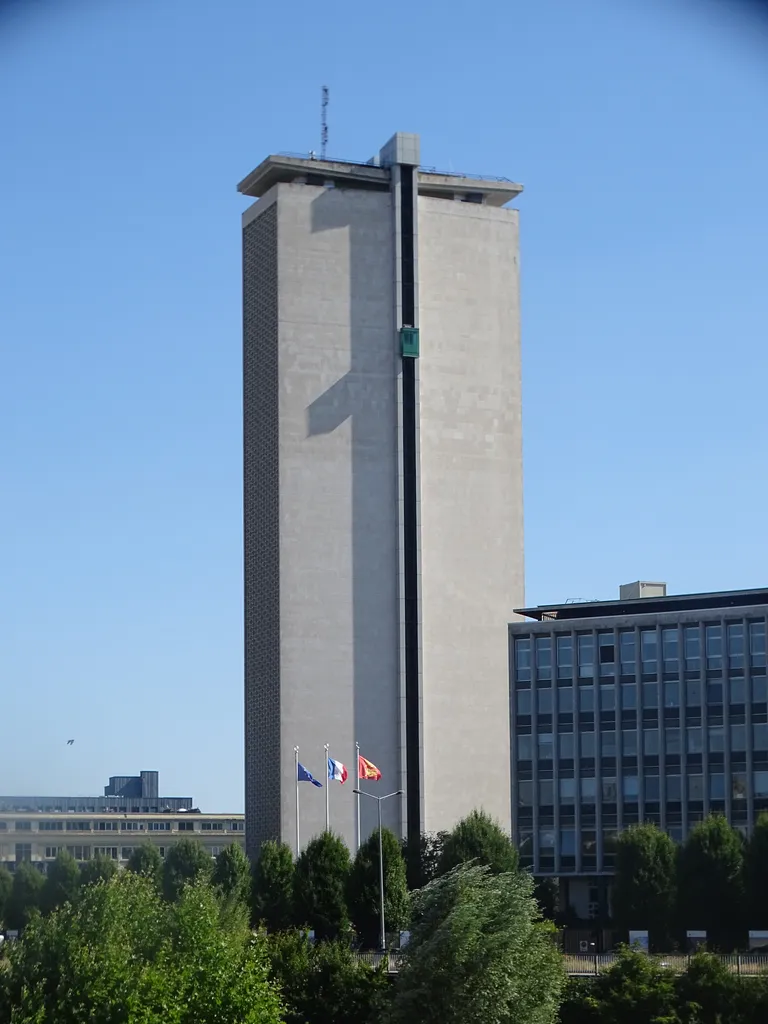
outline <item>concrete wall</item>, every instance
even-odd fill
[[[377,793],[399,788],[398,715],[396,386],[398,369],[393,313],[393,249],[391,196],[385,193],[283,184],[277,186],[278,227],[279,329],[281,833],[292,844],[295,834],[294,745],[299,744],[301,762],[325,784],[323,743],[331,743],[331,756],[346,763],[351,777],[344,786],[330,784],[331,825],[354,850],[354,740],[385,775],[381,783],[368,786]],[[304,783],[301,787],[301,826],[303,843],[325,827],[325,792]],[[374,826],[375,802],[363,799],[363,835]],[[385,812],[388,823],[396,828],[400,817],[394,800]]]
[[[446,828],[480,805],[510,829],[509,697],[507,627],[524,594],[519,297],[518,293],[518,211],[419,197],[421,471],[424,799],[427,831]]]

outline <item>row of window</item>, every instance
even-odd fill
[[[626,757],[638,756],[640,745],[638,729],[632,728],[618,733],[614,730],[547,733],[539,732],[537,736],[522,734],[516,736],[517,761],[523,761],[586,758],[618,756],[618,737],[621,736],[621,754]],[[687,754],[703,754],[705,746],[709,753],[747,752],[748,728],[742,724],[733,724],[727,729],[722,725],[711,725],[705,729],[700,726],[692,726],[682,729],[678,727],[658,728],[641,729],[643,753],[648,756],[660,755],[663,738],[664,754],[679,755],[683,753],[683,740]],[[752,752],[768,752],[768,723],[756,723],[751,726]]]
[[[639,775],[626,775],[621,778],[603,778],[600,782],[595,778],[562,778],[558,780],[522,781],[518,782],[518,807],[532,807],[535,801],[539,806],[568,805],[575,804],[578,792],[582,804],[606,803],[616,804],[620,794],[625,802],[635,802],[639,799],[640,779]],[[710,773],[708,787],[702,774],[665,776],[664,786],[659,775],[643,775],[644,797],[647,803],[659,801],[663,790],[667,802],[681,802],[684,788],[687,801],[703,801],[707,792],[710,800],[725,800],[727,787],[726,775],[722,773]],[[730,775],[730,794],[732,800],[747,800],[747,772],[737,772]],[[752,775],[754,798],[759,799],[768,798],[768,771],[753,771]]]
[[[61,853],[65,851],[78,861],[86,861],[97,856],[102,856],[117,860],[129,860],[134,851],[135,847],[90,846],[86,845],[69,845],[67,846],[46,846],[44,855],[46,859],[54,859]],[[25,861],[31,861],[33,850],[32,844],[24,843],[15,845],[15,858],[17,862]],[[218,846],[211,846],[205,849],[213,856],[217,856],[223,847]],[[165,857],[167,847],[158,847],[161,857]]]
[[[575,689],[571,684],[554,689],[539,682],[535,691],[528,688],[517,689],[514,699],[517,716],[529,716],[535,711],[539,714],[568,714],[577,709],[581,712],[593,712],[598,704],[601,711],[614,711],[619,702],[620,710],[657,709],[661,706],[668,708],[690,707],[696,708],[727,703],[732,706],[744,706],[748,703],[768,703],[768,676],[757,676],[748,681],[742,677],[719,680],[688,680],[682,687],[679,680],[669,680],[660,685],[656,682],[608,684],[580,686]]]
[[[518,680],[530,679],[534,671],[537,679],[569,678],[576,674],[580,677],[611,676],[635,673],[639,664],[644,673],[657,674],[660,665],[665,674],[676,674],[682,666],[688,672],[699,672],[703,666],[709,671],[721,671],[725,665],[731,670],[743,670],[748,662],[753,667],[766,667],[766,626],[764,621],[748,622],[748,632],[741,622],[728,624],[724,630],[722,624],[699,625],[634,630],[608,630],[577,634],[575,638],[567,634],[552,636],[521,637],[515,638],[515,673]]]
[[[195,822],[187,820],[173,823],[169,821],[143,822],[131,821],[100,821],[96,822],[51,820],[38,822],[38,830],[50,832],[75,831],[75,832],[92,831],[116,832],[121,831],[152,831],[169,832],[175,829],[179,831],[195,831]],[[228,827],[232,831],[244,831],[244,822],[240,821],[227,822],[215,821],[204,821],[200,823],[201,831],[226,831]],[[13,824],[16,831],[32,831],[32,820],[17,820]],[[8,823],[5,821],[0,821],[0,831],[8,831]]]

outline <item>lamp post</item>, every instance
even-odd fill
[[[395,791],[382,796],[379,796],[356,789],[352,791],[356,794],[368,797],[377,801],[379,838],[380,912],[380,946],[383,953],[386,949],[385,915],[384,902],[384,880],[383,857],[382,829],[381,806],[382,802],[392,797],[398,796],[403,794],[402,790]]]

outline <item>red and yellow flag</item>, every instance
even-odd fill
[[[358,754],[358,778],[373,781],[377,781],[381,779],[381,771],[371,762]]]

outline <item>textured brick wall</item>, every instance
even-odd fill
[[[253,858],[265,840],[280,836],[280,658],[278,336],[277,207],[273,205],[246,226],[243,233],[244,333],[243,366],[244,442],[245,665],[246,849]]]

